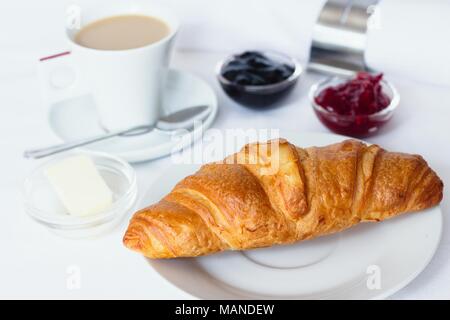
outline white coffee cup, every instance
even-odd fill
[[[125,4],[98,8],[80,8],[80,23],[67,24],[66,34],[70,49],[66,52],[41,59],[40,68],[40,73],[45,103],[48,105],[90,92],[93,96],[95,101],[101,126],[108,130],[117,130],[139,125],[154,124],[159,119],[162,94],[168,69],[175,36],[179,26],[176,17],[167,9],[152,5]],[[82,27],[94,21],[104,18],[123,14],[136,14],[156,17],[166,23],[170,30],[169,34],[159,41],[138,48],[122,50],[101,50],[84,47],[74,41],[74,37]]]

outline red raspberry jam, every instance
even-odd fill
[[[373,75],[366,72],[358,72],[355,78],[343,83],[323,89],[314,99],[316,103],[325,110],[319,110],[315,109],[320,120],[329,128],[337,133],[354,136],[363,136],[374,132],[390,118],[383,115],[379,116],[376,114],[390,105],[391,100],[383,90],[381,82],[383,74]]]

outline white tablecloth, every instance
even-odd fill
[[[152,270],[142,258],[126,250],[121,243],[122,234],[126,226],[125,222],[112,233],[97,239],[85,240],[67,240],[54,235],[27,217],[23,210],[19,190],[22,179],[36,163],[22,158],[21,154],[25,148],[54,143],[58,141],[49,128],[41,105],[34,64],[36,55],[42,48],[59,49],[64,44],[59,33],[51,28],[56,20],[48,20],[44,14],[50,5],[45,6],[43,1],[25,16],[33,21],[40,32],[36,32],[24,27],[19,28],[20,22],[29,25],[30,20],[18,21],[12,17],[21,17],[20,5],[0,6],[1,33],[0,54],[0,146],[1,150],[0,201],[0,298],[140,298],[181,299],[190,297],[168,283]],[[388,149],[421,154],[440,175],[446,185],[450,185],[450,92],[448,88],[420,84],[401,78],[392,78],[402,96],[401,105],[384,131],[367,141],[377,143]],[[225,54],[200,52],[176,52],[173,66],[195,73],[210,83],[219,97],[220,110],[214,128],[281,128],[290,130],[327,132],[314,115],[306,97],[307,88],[320,76],[306,74],[282,108],[265,111],[255,111],[244,108],[230,101],[218,87],[213,74],[214,65]],[[447,187],[442,205],[444,213],[444,225],[443,236],[439,249],[428,267],[409,285],[392,297],[400,299],[450,298],[450,221],[448,217],[450,192]],[[167,158],[137,165],[140,192],[141,196],[161,170],[169,165]],[[67,268],[73,265],[81,269],[81,288],[77,290],[67,290]],[[64,10],[65,4],[57,4],[53,1],[52,10]],[[29,37],[30,32],[41,37]],[[12,27],[4,28],[10,21]]]

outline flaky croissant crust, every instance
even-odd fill
[[[230,156],[220,163],[205,164],[198,172],[180,181],[171,192],[159,202],[137,212],[131,220],[123,240],[125,246],[151,258],[189,257],[209,254],[224,250],[239,250],[291,243],[343,230],[360,222],[384,220],[406,212],[418,211],[436,205],[441,201],[443,193],[443,183],[421,156],[401,153],[388,152],[376,145],[368,146],[352,139],[324,147],[299,148],[281,139],[264,143],[246,145],[240,152]],[[271,169],[276,161],[276,171]]]

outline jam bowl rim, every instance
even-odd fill
[[[227,86],[237,88],[246,92],[250,93],[259,94],[263,94],[268,91],[272,91],[272,92],[281,90],[296,82],[304,71],[302,64],[295,58],[291,56],[281,52],[270,50],[255,50],[263,54],[279,56],[289,61],[294,70],[290,76],[282,81],[271,84],[263,85],[244,85],[235,83],[229,80],[223,76],[222,71],[224,67],[238,56],[247,51],[241,51],[243,52],[233,54],[228,56],[217,63],[215,71],[216,76],[222,86]]]
[[[311,104],[315,111],[331,116],[337,117],[343,120],[353,120],[357,118],[373,118],[383,116],[391,115],[397,108],[400,102],[400,95],[394,85],[389,81],[383,78],[381,81],[382,85],[390,90],[392,94],[389,94],[390,102],[388,106],[377,112],[369,114],[353,115],[343,115],[336,112],[328,110],[316,102],[315,99],[318,94],[319,93],[326,88],[325,85],[336,81],[343,82],[352,78],[357,74],[353,73],[348,75],[337,75],[329,76],[313,84],[310,88],[308,95]]]

